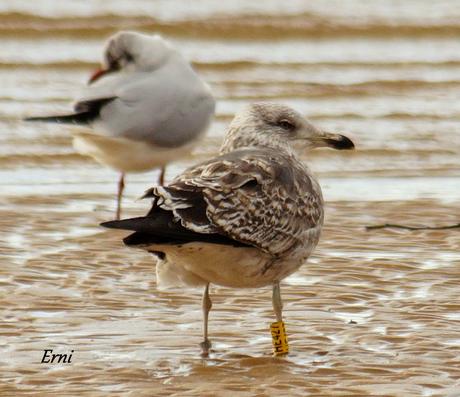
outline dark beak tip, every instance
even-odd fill
[[[343,135],[341,135],[339,140],[334,141],[331,146],[336,149],[341,150],[351,150],[355,149],[355,146],[353,142],[347,137]]]

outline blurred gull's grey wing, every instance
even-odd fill
[[[152,72],[136,72],[126,76],[124,81],[119,80],[119,85],[114,92],[118,98],[102,109],[100,123],[106,130],[111,131],[112,135],[148,143],[157,146],[168,148],[180,147],[196,138],[200,134],[205,131],[213,116],[215,107],[215,100],[207,87],[185,61],[178,58],[177,62],[169,63]]]

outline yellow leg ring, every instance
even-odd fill
[[[271,324],[270,328],[272,337],[273,348],[273,352],[275,356],[283,355],[289,353],[289,349],[286,331],[285,329],[285,325],[283,321],[279,321]]]

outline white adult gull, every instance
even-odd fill
[[[328,133],[314,126],[293,109],[279,104],[261,103],[251,105],[236,116],[230,125],[219,156],[187,169],[167,186],[152,187],[144,196],[153,199],[153,205],[147,216],[103,223],[105,227],[136,231],[124,239],[126,245],[144,249],[158,256],[157,271],[158,286],[203,286],[204,339],[201,344],[203,356],[208,355],[211,344],[208,338],[208,315],[212,305],[209,295],[209,283],[238,289],[273,285],[273,307],[278,321],[282,321],[282,305],[280,293],[280,282],[304,264],[318,242],[324,218],[322,193],[319,184],[297,153],[301,150],[325,146],[337,149],[354,149],[352,141],[343,135]]]
[[[100,163],[107,165],[121,172],[118,188],[117,205],[117,220],[120,216],[122,195],[124,187],[124,174],[128,172],[142,172],[157,167],[161,167],[159,182],[163,184],[165,165],[174,160],[180,159],[190,153],[200,136],[204,134],[214,115],[215,101],[208,86],[204,83],[181,54],[159,35],[148,35],[135,32],[119,32],[108,39],[105,47],[101,69],[96,71],[74,104],[74,113],[65,115],[26,118],[30,121],[40,121],[71,124],[92,128],[72,131],[74,147],[80,152],[93,158]]]

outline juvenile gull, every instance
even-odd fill
[[[28,118],[27,121],[41,121],[63,123],[92,127],[92,131],[79,129],[73,132],[75,148],[81,153],[91,156],[96,160],[121,172],[118,188],[117,205],[117,220],[120,215],[125,172],[143,172],[161,166],[160,184],[163,184],[164,168],[167,163],[189,154],[198,139],[206,130],[214,114],[215,101],[207,85],[202,81],[182,55],[166,41],[158,35],[151,36],[134,32],[120,32],[109,38],[106,44],[103,57],[102,68],[96,71],[74,105],[74,113],[66,115]]]
[[[204,356],[208,355],[211,344],[208,338],[208,316],[211,306],[209,283],[230,287],[243,288],[273,286],[273,307],[278,321],[282,321],[282,305],[279,285],[281,280],[293,273],[306,261],[318,242],[323,222],[323,201],[320,186],[306,165],[301,162],[296,151],[325,146],[337,149],[351,149],[355,146],[346,136],[326,132],[312,125],[293,109],[279,104],[261,103],[251,105],[236,116],[230,125],[219,156],[192,167],[175,178],[168,186],[151,188],[144,196],[153,199],[153,205],[147,216],[103,223],[105,227],[136,231],[124,239],[126,245],[142,248],[158,256],[157,281],[159,286],[203,286],[204,339],[201,345]]]

